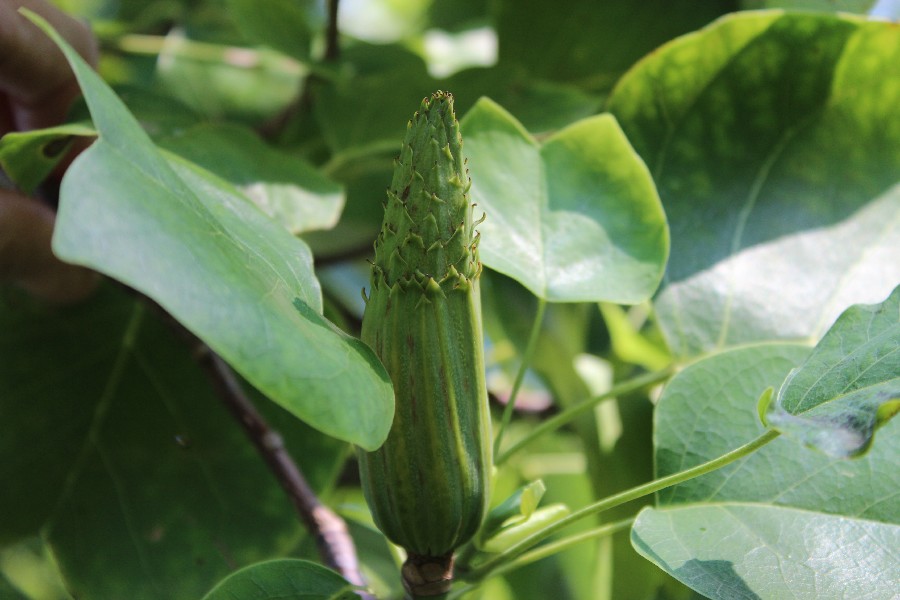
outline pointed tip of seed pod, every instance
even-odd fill
[[[453,582],[453,555],[438,557],[428,557],[410,554],[401,569],[404,588],[413,597],[421,597],[438,596],[448,593]]]
[[[444,292],[441,287],[439,283],[433,278],[429,277],[425,283],[424,290],[426,295],[432,298],[437,297],[441,297],[445,296]]]

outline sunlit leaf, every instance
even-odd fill
[[[479,247],[484,264],[516,279],[536,295],[555,302],[612,300],[621,303],[636,303],[648,298],[658,286],[668,252],[668,230],[657,194],[644,164],[634,153],[612,116],[604,115],[584,119],[560,131],[540,144],[510,115],[492,100],[484,98],[460,121],[472,181],[471,196],[487,219],[477,227],[483,236]]]
[[[655,303],[659,322],[675,354],[685,356],[752,341],[818,339],[847,305],[882,300],[900,279],[900,185],[900,128],[895,109],[900,102],[900,30],[893,24],[825,14],[769,12],[733,14],[700,31],[667,44],[636,65],[618,84],[607,105],[653,173],[672,230],[672,251],[663,288]]]
[[[819,343],[806,361],[790,373],[780,389],[766,420],[774,427],[832,455],[843,457],[856,455],[868,449],[876,428],[881,426],[900,410],[900,286],[882,304],[854,306],[844,312]]]
[[[900,541],[900,474],[895,466],[900,447],[900,421],[887,424],[881,440],[862,458],[852,461],[831,457],[785,438],[777,439],[751,455],[721,469],[659,492],[657,506],[643,510],[635,523],[631,540],[637,550],[666,571],[709,598],[770,598],[815,596],[819,589],[834,597],[890,597],[896,583],[894,549]],[[808,347],[785,344],[758,344],[713,355],[688,366],[668,384],[657,408],[655,437],[657,476],[664,476],[706,462],[758,437],[765,431],[754,406],[761,391],[780,383],[792,368],[811,355]]]

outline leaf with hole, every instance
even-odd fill
[[[896,586],[896,548],[900,542],[900,473],[895,466],[900,447],[900,420],[886,424],[881,438],[864,457],[849,462],[805,447],[786,437],[778,438],[756,452],[728,466],[659,492],[655,507],[642,510],[632,530],[632,543],[637,551],[675,577],[711,599],[806,597],[827,589],[829,597],[890,598]],[[719,353],[689,365],[671,380],[659,401],[655,417],[656,475],[661,477],[701,464],[760,436],[766,430],[759,421],[755,405],[761,390],[778,385],[794,367],[810,356],[810,348],[791,344],[758,344]]]
[[[900,410],[900,286],[884,302],[874,305],[857,305],[846,310],[826,334],[805,362],[790,373],[782,385],[766,417],[768,423],[779,430],[829,454],[840,457],[856,456],[869,449],[876,429],[881,427]]]

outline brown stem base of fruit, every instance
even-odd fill
[[[453,554],[438,557],[422,556],[410,553],[402,568],[402,575],[404,587],[412,598],[440,596],[449,592],[453,579]]]

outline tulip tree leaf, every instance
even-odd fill
[[[588,93],[575,86],[566,83],[540,80],[527,73],[518,78],[502,67],[494,66],[465,69],[440,83],[453,92],[455,100],[455,110],[460,114],[467,112],[481,96],[489,96],[522,123],[527,130],[536,134],[553,131],[595,114],[601,110],[603,101],[599,95]]]
[[[204,117],[215,119],[229,118],[243,122],[258,122],[276,118],[294,99],[308,72],[304,65],[278,51],[266,47],[248,48],[219,43],[217,39],[210,41],[193,39],[185,28],[175,27],[169,29],[158,55],[153,76],[153,86],[163,94],[175,99],[189,110]]]
[[[20,299],[0,302],[0,417],[4,424],[0,444],[0,545],[41,532],[69,592],[77,598],[152,600],[197,598],[235,568],[289,553],[305,535],[292,503],[241,427],[220,400],[190,351],[145,304],[106,284],[89,301],[64,310],[37,306]],[[254,396],[256,406],[282,438],[312,488],[320,493],[332,485],[345,460],[347,444],[316,432],[273,403]]]
[[[875,305],[856,305],[845,311],[823,338],[806,361],[790,373],[782,386],[767,418],[769,423],[785,433],[796,436],[807,444],[839,457],[856,455],[868,449],[875,431],[900,410],[900,286],[885,302]]]
[[[344,193],[341,185],[324,176],[305,161],[268,146],[248,129],[237,125],[203,123],[177,128],[160,136],[155,143],[219,176],[235,186],[263,211],[295,234],[332,228],[338,223],[344,204]],[[0,140],[0,166],[20,189],[30,194],[65,155],[75,137],[97,137],[97,131],[88,123],[74,123],[45,129],[10,133]]]
[[[63,49],[80,83],[100,138],[75,161],[63,180],[59,213],[53,240],[54,251],[64,260],[96,269],[148,295],[216,351],[257,388],[298,417],[326,433],[373,450],[386,436],[392,419],[393,394],[389,379],[371,349],[340,331],[321,316],[321,292],[312,270],[312,257],[308,247],[262,213],[228,184],[190,163],[166,160],[109,88],[45,22],[32,16]]]
[[[687,585],[713,600],[780,598],[816,598],[823,594],[835,598],[890,598],[895,591],[897,566],[895,550],[900,542],[900,527],[829,515],[814,515],[797,509],[781,508],[774,509],[730,504],[725,506],[690,506],[671,511],[646,509],[638,515],[632,540],[638,551]]]
[[[17,186],[26,193],[32,193],[37,187],[52,171],[69,150],[74,139],[80,136],[95,136],[96,132],[89,124],[79,123],[72,123],[39,130],[8,133],[0,139],[0,167]]]
[[[312,562],[295,559],[280,559],[255,564],[244,568],[228,576],[206,595],[202,600],[233,600],[237,598],[244,600],[355,600],[359,598],[353,591],[353,586],[332,570]]]
[[[507,111],[485,97],[460,121],[472,182],[471,197],[487,218],[478,228],[483,237],[479,247],[484,264],[519,281],[534,294],[553,302],[608,301],[629,304],[644,301],[657,289],[668,252],[668,229],[652,180],[611,115],[601,115],[578,121],[539,144]]]
[[[840,12],[848,12],[865,14],[877,4],[877,0],[741,0],[742,9],[749,10],[757,10],[767,8],[778,8],[796,10],[806,10]]]
[[[688,0],[645,0],[637,3],[630,0],[579,1],[566,3],[564,8],[555,3],[538,0],[498,0],[492,3],[498,35],[499,65],[510,70],[517,68],[536,78],[575,82],[587,88],[608,89],[628,67],[667,40],[700,27],[717,17],[737,8],[733,0],[707,0],[703,2]],[[536,39],[536,32],[565,32],[565,35],[541,35]]]
[[[674,352],[682,357],[752,341],[818,339],[847,305],[882,300],[900,279],[900,263],[895,256],[900,237],[900,122],[895,115],[900,99],[900,30],[893,24],[840,15],[771,11],[731,15],[700,31],[667,44],[642,61],[621,79],[607,105],[653,173],[672,231],[672,251],[663,288],[656,301],[659,323]]]
[[[218,175],[239,189],[269,216],[281,223],[293,234],[314,230],[330,229],[338,222],[344,203],[344,194],[340,185],[328,179],[312,166],[298,158],[277,150],[266,144],[247,128],[234,125],[205,123],[158,140],[159,145]]]
[[[632,532],[632,542],[636,550],[681,581],[710,598],[770,598],[815,596],[824,589],[830,597],[890,598],[896,583],[896,548],[900,540],[900,474],[895,467],[900,446],[900,421],[891,421],[867,455],[851,462],[804,447],[785,437],[777,439],[751,455],[728,466],[659,492],[656,507],[641,511]],[[766,430],[759,421],[754,404],[763,389],[778,385],[795,366],[811,355],[810,348],[798,345],[769,343],[749,346],[716,354],[688,366],[669,382],[659,402],[655,416],[656,475],[662,477],[713,459],[761,435]]]

